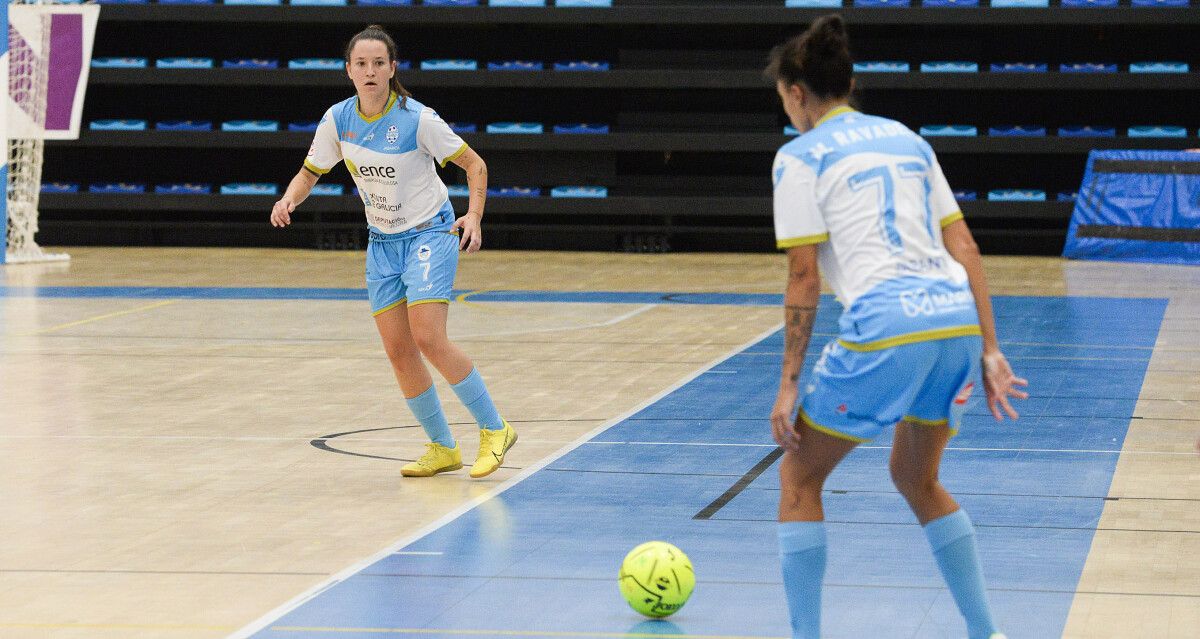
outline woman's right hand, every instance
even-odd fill
[[[996,351],[989,353],[985,353],[982,360],[983,370],[983,377],[988,407],[997,421],[1003,421],[1002,409],[1011,419],[1016,420],[1019,416],[1009,403],[1009,397],[1024,399],[1028,398],[1028,394],[1015,386],[1024,387],[1028,385],[1027,380],[1017,377],[1012,370],[1007,360],[1001,352]]]
[[[271,224],[276,227],[280,228],[285,227],[291,223],[291,219],[290,215],[295,209],[295,204],[291,199],[285,196],[276,202],[273,207],[270,218]]]

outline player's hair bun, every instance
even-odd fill
[[[790,84],[802,83],[820,98],[840,98],[850,94],[853,64],[849,49],[849,42],[845,24],[840,15],[830,14],[815,20],[806,31],[772,50],[769,63],[765,71],[768,78]]]

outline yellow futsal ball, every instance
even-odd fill
[[[662,618],[677,612],[688,600],[695,586],[695,578],[692,564],[686,555],[678,548],[670,543],[659,541],[650,541],[635,547],[624,559],[619,574],[619,586],[622,594],[634,610],[649,617]]]

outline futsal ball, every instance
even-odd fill
[[[666,617],[678,611],[687,602],[695,586],[695,578],[692,564],[686,555],[678,548],[670,543],[659,541],[650,541],[637,546],[625,558],[619,571],[619,585],[622,595],[634,610],[649,617],[657,618]]]

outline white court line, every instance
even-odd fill
[[[445,554],[440,551],[397,551],[391,554],[396,555],[401,555],[424,556],[440,556]]]
[[[484,493],[459,506],[442,517],[414,533],[395,542],[384,549],[352,565],[321,582],[230,635],[227,639],[245,639],[269,626],[277,620],[331,588],[408,545],[434,532],[490,499],[498,495],[584,444],[590,439],[658,401],[697,378],[706,371],[783,328],[781,322],[724,355],[719,357],[626,412],[602,424],[574,441]]]
[[[360,442],[378,444],[410,444],[424,440],[424,436],[407,438],[363,437],[272,437],[250,436],[182,436],[162,435],[150,436],[128,435],[0,435],[0,440],[38,439],[85,440],[131,440],[267,442],[293,442],[306,443],[316,440],[342,442]],[[529,443],[545,444],[580,445],[679,446],[704,447],[776,448],[776,444],[760,443],[678,442],[614,441],[594,440],[580,442],[576,440],[528,439]],[[1198,455],[1193,451],[1128,451],[1089,449],[1052,449],[948,446],[945,450],[954,451],[1011,452],[1065,453],[1084,454],[1118,454],[1122,453],[1152,455]],[[858,449],[875,450],[889,450],[891,446],[875,446],[859,445]],[[621,418],[626,419],[632,413]]]
[[[552,332],[556,332],[606,327],[614,325],[655,308],[659,304],[646,304],[633,310],[606,321],[595,323],[562,327],[505,331],[470,334],[452,334],[451,339],[466,339],[478,337],[505,336]]]
[[[963,447],[947,446],[945,451],[987,452],[1050,453],[1095,454],[1109,455],[1130,454],[1169,455],[1198,455],[1195,451],[1178,452],[1174,451],[1132,451],[1089,449],[1055,449],[1021,448]],[[614,441],[591,441],[583,443],[591,445],[624,445],[647,446],[686,446],[776,448],[777,444],[735,443],[668,442]],[[859,445],[857,449],[872,450],[890,450],[892,446],[875,446]]]
[[[46,439],[51,440],[119,440],[154,441],[191,441],[214,442],[220,441],[241,442],[284,442],[307,443],[315,440],[333,442],[353,442],[410,444],[416,442],[427,442],[428,439],[416,425],[408,427],[420,433],[407,438],[389,437],[338,437],[316,436],[278,437],[252,436],[211,436],[197,435],[193,436],[175,435],[42,435],[0,434],[0,440]],[[571,444],[576,440],[561,440],[545,439],[532,441],[544,444]],[[476,427],[472,422],[471,427]]]

